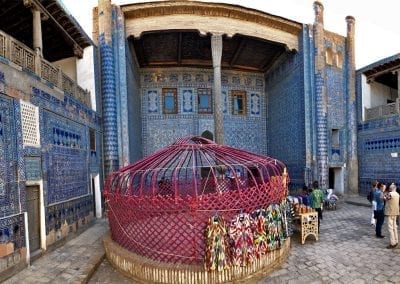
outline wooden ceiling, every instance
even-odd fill
[[[49,13],[47,19],[42,19],[43,54],[44,58],[51,62],[65,58],[74,56],[74,46],[75,42],[82,49],[93,44],[90,38],[86,35],[73,17],[68,14],[56,0],[35,0]],[[23,43],[32,49],[33,34],[32,13],[30,8],[25,6],[22,0],[0,0],[0,29]]]
[[[196,31],[161,31],[157,32],[145,33],[141,37],[136,39],[132,38],[129,39],[133,44],[140,67],[187,66],[212,68],[211,39],[211,35],[202,36]],[[223,41],[222,62],[221,67],[227,69],[235,69],[262,72],[266,72],[281,55],[287,51],[283,44],[276,43],[245,36],[237,35],[231,38],[224,37]]]
[[[390,87],[394,89],[398,89],[398,80],[397,73],[400,68],[400,54],[393,57],[392,60],[379,64],[376,64],[372,67],[363,72],[366,77],[368,82],[375,81]]]

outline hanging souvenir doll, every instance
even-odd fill
[[[205,266],[206,270],[216,270],[221,271],[224,269],[229,267],[229,248],[227,235],[227,231],[225,222],[221,216],[215,215],[209,219],[205,232]]]
[[[269,205],[267,209],[266,208],[267,218],[266,216],[267,224],[267,236],[268,250],[271,251],[280,248],[281,244],[281,239],[280,235],[282,231],[279,227],[280,227],[280,222],[278,221],[280,213],[277,209],[276,205]]]
[[[274,204],[274,208],[276,213],[275,217],[275,221],[277,225],[277,230],[279,241],[279,248],[282,244],[282,240],[284,239],[284,232],[282,212],[280,205],[281,204]]]
[[[266,254],[268,250],[267,238],[266,227],[266,213],[264,209],[261,209],[257,210],[252,213],[253,223],[253,234],[255,253],[258,258],[262,255]]]
[[[280,205],[280,210],[282,214],[282,219],[283,235],[283,239],[287,239],[288,237],[292,236],[293,232],[292,223],[292,215],[291,217],[292,212],[292,208],[291,203],[287,200],[285,199],[284,201],[283,199]],[[293,213],[294,215],[294,210]]]
[[[293,234],[295,228],[294,219],[296,215],[296,214],[293,201],[288,197],[287,196],[286,203],[286,208],[288,224],[288,235],[290,238]]]
[[[252,225],[252,221],[250,215],[246,213],[239,213],[231,222],[229,229],[229,234],[231,249],[232,263],[237,266],[246,266],[254,261],[255,254],[253,236],[251,225]]]

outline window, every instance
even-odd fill
[[[20,100],[21,111],[22,131],[22,136],[23,144],[29,146],[34,146],[39,147],[40,145],[39,118],[38,107],[35,106],[27,102]]]
[[[164,88],[162,89],[163,99],[163,113],[166,114],[176,114],[177,112],[177,89],[175,88]]]
[[[331,65],[333,64],[333,53],[331,48],[327,48],[326,51],[326,64]]]
[[[232,91],[232,114],[237,115],[245,115],[246,113],[246,92],[244,91],[243,91],[236,90]]]
[[[341,69],[342,69],[343,63],[343,54],[342,52],[338,52],[336,55],[336,66]]]
[[[332,129],[332,146],[334,147],[338,147],[340,144],[339,133],[339,129]]]
[[[89,136],[90,150],[96,151],[96,135],[95,130],[90,128],[89,131]]]
[[[205,89],[198,89],[197,93],[198,97],[198,113],[209,114],[213,112],[213,106],[212,108],[213,103],[212,98],[212,90],[208,88],[203,88]]]

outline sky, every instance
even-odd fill
[[[355,19],[355,36],[356,68],[358,69],[384,58],[400,53],[400,28],[398,12],[400,7],[400,0],[382,0],[378,1],[366,0],[320,0],[324,6],[324,25],[326,30],[346,36],[346,24],[345,17],[351,14]],[[208,2],[216,2],[233,4],[251,8],[279,16],[305,24],[312,24],[314,21],[313,0],[232,0],[228,1],[220,0],[209,0]],[[67,9],[78,21],[90,37],[92,34],[92,23],[91,19],[93,6],[97,6],[98,0],[61,0]],[[142,2],[147,1],[121,0],[112,0],[112,4],[124,4]]]

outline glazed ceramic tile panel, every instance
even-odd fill
[[[214,133],[214,118],[212,112],[213,104],[209,110],[206,106],[209,97],[213,101],[215,96],[212,92],[213,87],[213,74],[211,69],[196,69],[186,68],[182,69],[172,68],[173,69],[141,70],[141,79],[142,110],[143,116],[142,121],[143,153],[147,155],[174,142],[177,138],[188,135],[198,135],[207,130]],[[263,75],[255,73],[243,72],[226,72],[221,75],[225,136],[225,143],[240,148],[266,154],[266,101]],[[178,114],[163,114],[162,88],[177,88]],[[244,91],[246,95],[246,115],[232,115],[231,94],[234,90]],[[206,90],[210,90],[210,96],[206,95]],[[200,93],[204,100],[200,102]]]
[[[391,153],[400,153],[400,116],[379,119],[372,121],[365,122],[359,125],[358,136],[359,171],[359,190],[360,194],[366,194],[371,187],[372,180],[377,179],[382,182],[389,183],[395,182],[399,187],[400,183],[399,168],[400,170],[400,158],[392,157]]]
[[[50,204],[78,197],[89,193],[88,160],[88,141],[87,132],[84,126],[56,115],[48,111],[44,111],[43,116],[45,132],[46,132],[45,143],[48,148],[45,155],[45,164],[47,171],[47,202]]]
[[[372,180],[377,179],[382,182],[389,183],[395,182],[399,188],[400,184],[400,177],[399,173],[400,165],[400,157],[392,157],[392,153],[400,153],[400,114],[364,121],[362,119],[362,98],[363,92],[361,82],[361,77],[363,72],[381,65],[384,65],[398,58],[397,54],[371,64],[357,71],[356,76],[357,117],[358,123],[358,143],[359,173],[359,194],[367,194],[371,187]]]
[[[19,189],[16,176],[18,169],[18,159],[16,145],[17,145],[16,136],[16,126],[14,116],[14,109],[12,100],[0,95],[0,217],[14,214],[19,211],[19,201],[20,187]]]
[[[85,196],[73,200],[49,206],[45,208],[46,222],[46,235],[52,230],[59,230],[63,224],[67,223],[69,225],[78,221],[86,216],[88,216],[93,209],[92,196]]]
[[[346,105],[345,87],[343,79],[342,69],[339,69],[335,67],[326,67],[326,89],[328,104],[328,145],[329,149],[328,150],[329,162],[331,165],[345,162],[344,158],[346,155],[346,143],[344,134],[346,131],[347,126],[346,123]],[[332,129],[338,129],[340,134],[339,145],[332,145],[331,137]]]
[[[268,155],[276,158],[284,162],[287,166],[291,181],[291,187],[297,188],[302,186],[304,182],[304,175],[306,147],[305,138],[305,116],[304,99],[303,64],[301,52],[289,56],[286,61],[270,73],[266,79],[266,91],[268,99],[267,110],[268,115],[267,124],[268,150]]]

